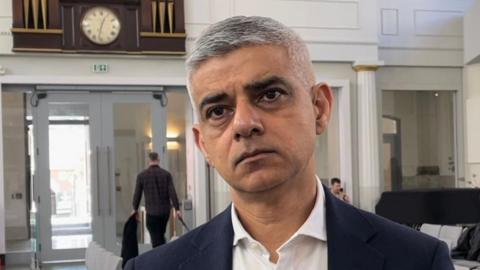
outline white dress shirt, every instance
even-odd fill
[[[305,222],[291,237],[276,250],[279,255],[277,264],[270,262],[269,258],[270,256],[266,248],[260,243],[251,237],[251,235],[245,230],[240,221],[235,210],[233,203],[232,204],[231,218],[234,232],[233,251],[233,270],[287,270],[295,269],[308,270],[312,269],[319,270],[328,270],[327,241],[325,211],[325,194],[322,186],[317,176],[317,193],[314,208]]]

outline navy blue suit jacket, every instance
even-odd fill
[[[438,240],[402,225],[397,224],[375,215],[358,209],[337,199],[325,188],[328,258],[329,270],[454,270],[449,253],[446,245]],[[164,270],[227,270],[232,269],[233,230],[231,221],[230,206],[212,220],[169,244],[163,245],[129,261],[125,268],[129,270],[151,270],[155,269]]]

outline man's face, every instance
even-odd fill
[[[306,87],[306,82],[296,74],[286,51],[283,47],[263,45],[241,48],[221,57],[212,58],[201,65],[191,78],[191,89],[194,102],[199,114],[199,122],[193,129],[197,144],[204,154],[210,164],[214,166],[235,191],[254,193],[266,191],[304,174],[306,170],[314,170],[314,152],[316,135],[322,133],[328,122],[332,98],[331,90],[325,84]]]
[[[340,183],[336,182],[335,182],[332,187],[332,192],[335,193],[340,193],[341,185]]]

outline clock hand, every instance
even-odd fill
[[[106,14],[102,21],[100,27],[98,31],[98,37],[100,38],[101,35],[101,31],[105,22],[107,16]]]

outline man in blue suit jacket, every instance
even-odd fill
[[[284,269],[353,270],[453,270],[446,244],[408,228],[355,208],[333,197],[315,176],[315,137],[325,131],[332,111],[333,97],[331,89],[325,83],[317,83],[306,45],[295,32],[273,19],[261,17],[233,17],[210,26],[196,41],[187,60],[188,90],[199,122],[193,127],[196,143],[211,166],[215,167],[231,187],[232,205],[211,221],[171,243],[155,249],[128,262],[126,266],[128,270],[172,269],[201,270]]]

